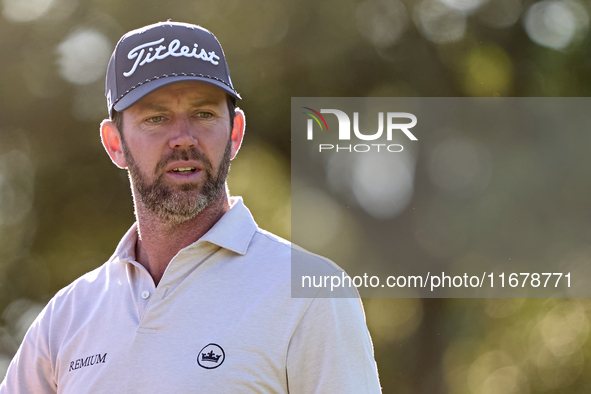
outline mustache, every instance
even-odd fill
[[[156,166],[155,171],[156,176],[171,162],[183,160],[184,161],[192,160],[195,161],[199,161],[202,165],[204,170],[211,170],[212,166],[210,161],[204,153],[194,148],[190,148],[192,149],[176,150],[176,149],[165,155],[159,160]]]

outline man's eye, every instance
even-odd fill
[[[149,123],[159,123],[163,121],[164,119],[164,117],[162,116],[155,116],[148,118],[146,121]]]
[[[197,117],[204,118],[209,118],[213,116],[211,113],[207,112],[200,112],[196,114]]]

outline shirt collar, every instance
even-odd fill
[[[201,241],[206,241],[214,244],[242,255],[246,254],[249,245],[258,227],[247,207],[245,206],[241,197],[232,197],[230,200],[231,207],[209,231],[199,240],[188,247],[192,247]]]
[[[114,256],[118,257],[120,261],[127,262],[131,262],[135,261],[135,248],[138,236],[137,227],[137,222],[135,222],[125,234],[119,243],[115,251]]]
[[[186,249],[195,247],[201,242],[206,241],[242,255],[246,254],[249,245],[258,227],[247,207],[245,206],[241,197],[230,197],[230,208],[207,233],[194,243],[186,247]],[[135,261],[135,247],[137,240],[137,222],[135,222],[122,238],[115,251],[115,255],[122,261]]]

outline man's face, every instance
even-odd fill
[[[185,82],[168,86],[154,92],[123,112],[122,149],[136,197],[143,206],[174,226],[193,218],[219,196],[224,190],[232,153],[232,141],[226,95],[223,91],[208,84],[195,82]]]

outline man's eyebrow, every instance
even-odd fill
[[[219,105],[221,101],[211,98],[207,97],[209,98],[202,98],[192,101],[191,105],[192,107],[196,107],[212,105]]]
[[[147,103],[140,103],[139,108],[142,110],[154,111],[158,112],[165,111],[167,110],[167,106],[163,104],[156,102],[149,102]]]
[[[160,112],[167,111],[168,107],[165,102],[148,102],[146,103],[141,103],[139,106],[141,110],[144,110]],[[216,105],[220,105],[220,101],[212,98],[200,98],[192,101],[190,106],[194,108],[196,107]]]

